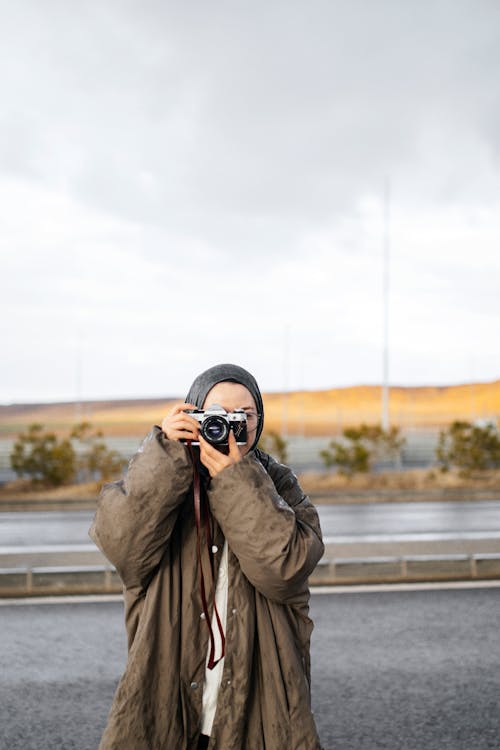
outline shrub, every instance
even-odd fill
[[[350,445],[346,445],[337,441],[331,441],[329,449],[321,450],[320,455],[324,462],[326,467],[337,466],[342,474],[349,475],[368,472],[370,467],[370,455],[368,449],[357,440],[352,440]]]
[[[69,439],[60,439],[52,432],[45,432],[41,424],[36,423],[29,426],[27,432],[21,433],[14,445],[10,457],[12,469],[20,476],[29,476],[34,483],[58,486],[68,482],[74,478],[76,471],[76,458],[74,449]]]
[[[491,423],[483,426],[464,421],[454,421],[448,429],[440,432],[436,452],[437,458],[441,465],[441,471],[447,471],[452,466],[459,468],[462,475],[466,476],[475,471],[483,471],[487,469],[500,467],[500,439],[497,427]]]
[[[77,478],[90,479],[100,478],[105,481],[119,474],[127,462],[115,451],[107,448],[101,432],[91,433],[92,426],[87,421],[74,426],[69,438],[58,438],[54,432],[45,432],[42,424],[31,424],[26,432],[20,434],[13,447],[10,458],[12,468],[20,477],[27,476],[36,484],[55,486],[65,484]]]
[[[276,432],[268,432],[259,439],[258,447],[265,452],[271,454],[277,458],[279,462],[286,463],[288,459],[288,441]]]
[[[76,425],[73,429],[71,435],[71,439],[78,442],[80,445],[79,457],[77,461],[78,469],[82,475],[88,479],[94,479],[96,475],[105,481],[111,479],[120,474],[127,462],[117,451],[108,448],[103,439],[103,433],[100,431],[91,434],[92,426],[89,422],[83,422]]]
[[[375,460],[393,459],[398,456],[405,439],[400,436],[400,431],[398,427],[392,427],[388,430],[384,430],[380,425],[369,425],[363,424],[358,427],[351,427],[343,430],[343,439],[339,441],[332,440],[327,449],[321,451],[320,455],[326,467],[337,466],[341,474],[350,475],[369,472]]]

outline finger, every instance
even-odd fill
[[[172,416],[176,414],[184,412],[188,410],[197,410],[197,407],[195,405],[188,403],[182,402],[182,403],[175,404],[170,413]]]
[[[214,478],[220,469],[216,465],[212,456],[206,450],[204,445],[202,445],[202,438],[200,438],[200,460],[202,464],[206,467],[209,472],[210,476]]]
[[[169,431],[185,431],[197,435],[199,431],[199,424],[194,420],[190,420],[186,418],[184,419],[166,419],[165,424]]]
[[[213,460],[217,463],[228,463],[229,455],[223,452],[210,443],[200,434],[200,445],[202,445],[207,454],[211,456]]]
[[[193,409],[197,409],[194,405],[187,403],[176,403],[172,408],[162,420],[162,428],[165,433],[169,428],[170,430],[175,423],[176,417],[180,414],[184,414],[186,409],[192,408]],[[195,418],[189,417],[190,420]]]
[[[211,476],[214,477],[224,469],[232,465],[242,458],[237,450],[238,455],[233,457],[222,453],[212,446],[200,435],[200,459],[209,471]]]
[[[196,405],[185,402],[185,403],[179,405],[181,411],[192,410],[199,410],[199,409]]]
[[[238,445],[237,444],[236,438],[232,430],[231,430],[229,434],[228,445],[229,443],[229,455],[234,461],[239,461],[241,457]]]
[[[188,403],[182,402],[174,405],[170,410],[167,415],[171,417],[183,412],[187,410],[194,410],[198,407]]]
[[[183,438],[190,439],[196,439],[199,432],[199,423],[194,419],[183,413],[180,413],[174,416],[169,416],[165,417],[161,425],[162,431],[166,434],[169,439],[179,439]]]
[[[208,458],[213,462],[217,462],[219,458],[222,454],[220,452],[204,439],[204,438],[200,433],[199,437],[200,447],[200,451]]]
[[[184,426],[189,429],[195,430],[199,430],[199,422],[195,419],[187,414],[181,413],[167,419],[169,423],[172,426],[180,429],[183,425]]]
[[[188,441],[188,440],[195,441],[199,438],[197,435],[189,431],[185,430],[169,430],[169,439],[173,440]]]

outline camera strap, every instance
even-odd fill
[[[218,611],[215,599],[215,577],[211,530],[210,526],[211,514],[206,493],[202,493],[197,461],[190,441],[186,441],[190,452],[193,466],[194,508],[197,537],[197,557],[200,579],[200,589],[204,618],[209,629],[210,651],[207,665],[208,669],[212,670],[225,655],[225,638],[224,631]],[[204,519],[206,544],[210,565],[214,612],[221,640],[221,654],[216,661],[215,656],[215,640],[207,600],[202,561],[202,518]]]

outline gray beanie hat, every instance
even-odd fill
[[[194,405],[201,409],[209,392],[216,384],[227,381],[238,383],[246,387],[253,397],[257,408],[257,411],[260,416],[257,427],[256,435],[253,443],[251,449],[255,448],[263,430],[264,414],[263,402],[259,387],[256,380],[248,371],[241,367],[233,364],[220,364],[212,367],[203,372],[195,379],[190,388],[186,398],[186,402]]]

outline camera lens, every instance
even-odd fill
[[[210,443],[214,445],[220,444],[226,442],[229,434],[229,425],[227,420],[220,416],[213,415],[206,418],[203,422],[200,430],[203,437]]]

